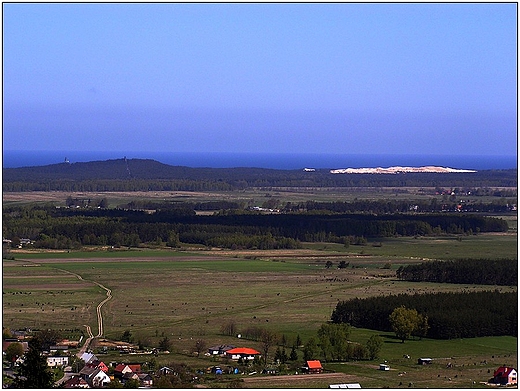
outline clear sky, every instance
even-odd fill
[[[61,150],[211,152],[268,152],[517,155],[517,4],[513,3],[425,3],[309,4],[271,3],[245,4],[115,3],[55,4],[3,3],[3,149],[8,150]]]

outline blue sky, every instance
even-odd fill
[[[517,155],[517,4],[463,3],[272,4],[87,3],[3,4],[3,150],[62,150],[208,152],[270,152],[501,155]]]

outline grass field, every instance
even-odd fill
[[[391,238],[371,239],[366,246],[349,246],[346,250],[342,244],[320,243],[304,244],[305,247],[317,250],[345,252],[386,257],[390,259],[402,257],[413,258],[419,261],[423,259],[444,259],[467,258],[517,258],[518,246],[516,233],[508,234],[486,234],[466,236],[424,237],[411,238],[413,237]]]
[[[460,241],[455,238],[395,238],[347,248],[329,243],[307,244],[300,250],[254,251],[198,251],[194,248],[182,251],[143,249],[103,251],[11,253],[16,259],[3,261],[3,327],[60,328],[76,334],[87,323],[97,332],[95,306],[107,296],[94,282],[100,283],[111,289],[113,298],[103,309],[106,339],[118,340],[124,330],[130,330],[135,340],[154,346],[166,335],[173,341],[172,353],[157,357],[159,363],[184,362],[195,367],[206,367],[215,364],[211,359],[193,357],[194,340],[202,338],[210,346],[228,343],[261,349],[260,343],[221,335],[221,327],[229,321],[235,322],[240,333],[253,326],[269,329],[287,337],[289,348],[298,335],[304,342],[315,333],[321,324],[328,321],[337,302],[348,298],[401,293],[494,289],[516,292],[516,287],[474,286],[445,284],[402,282],[394,278],[397,267],[402,264],[418,262],[423,258],[480,257],[517,258],[516,235],[480,235],[464,237]],[[512,337],[494,337],[447,341],[427,340],[409,340],[402,345],[392,334],[354,328],[350,339],[354,342],[365,343],[373,333],[381,334],[385,340],[379,360],[369,361],[325,364],[325,369],[336,373],[335,377],[314,378],[284,377],[247,377],[243,385],[253,388],[295,388],[326,387],[332,382],[360,382],[364,388],[413,386],[428,388],[477,387],[498,365],[517,365],[517,339]],[[336,264],[342,259],[351,263],[348,269],[324,268],[327,259]],[[416,359],[422,356],[434,358],[432,366],[417,366]],[[377,370],[380,359],[387,360],[392,369],[386,372]],[[106,360],[120,361],[125,358],[114,352],[106,355]],[[147,361],[149,356],[130,356],[126,360]],[[412,359],[402,358],[407,353]],[[449,361],[453,367],[445,368]]]

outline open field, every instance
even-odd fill
[[[371,239],[366,246],[350,246],[346,250],[342,244],[324,243],[313,243],[305,244],[304,247],[317,250],[356,253],[360,255],[385,257],[389,260],[398,260],[403,257],[409,258],[418,262],[422,260],[433,259],[476,258],[516,258],[518,249],[517,237],[516,232],[502,234],[493,234],[462,236],[428,237],[412,237],[390,238]]]
[[[394,201],[403,200],[412,202],[416,200],[430,200],[434,197],[442,201],[442,195],[435,195],[435,187],[339,187],[335,188],[303,187],[271,187],[267,188],[254,188],[238,191],[144,191],[116,192],[73,192],[51,191],[16,192],[3,192],[3,199],[4,205],[16,204],[52,202],[58,205],[65,205],[67,197],[96,200],[107,199],[109,206],[112,207],[135,200],[167,201],[172,202],[197,202],[218,201],[222,200],[250,202],[256,205],[260,205],[266,200],[272,197],[278,199],[282,205],[288,202],[294,203],[312,201],[323,202],[365,200],[390,200]],[[484,196],[480,197],[461,195],[456,198],[465,202],[471,201],[490,202],[498,197]],[[503,198],[516,204],[516,197]],[[516,188],[499,187],[499,189],[516,191]]]
[[[195,358],[192,353],[195,339],[203,339],[208,345],[231,344],[261,349],[261,343],[222,335],[221,327],[229,321],[235,322],[240,333],[251,327],[266,328],[285,335],[290,347],[298,335],[304,342],[315,333],[321,324],[328,321],[337,302],[348,298],[403,293],[498,289],[502,291],[516,291],[516,287],[505,287],[401,282],[394,278],[398,265],[419,262],[418,257],[445,257],[447,252],[463,254],[473,246],[481,250],[472,250],[486,258],[493,248],[505,257],[516,258],[516,236],[481,235],[466,237],[462,240],[397,238],[383,241],[381,246],[351,246],[347,249],[328,243],[307,245],[302,250],[242,251],[170,251],[139,249],[124,251],[38,252],[12,252],[16,260],[3,260],[3,326],[8,327],[83,329],[88,324],[97,333],[95,306],[107,295],[95,282],[103,284],[112,290],[113,298],[103,308],[105,337],[116,341],[126,329],[131,331],[135,342],[140,341],[156,347],[161,337],[168,336],[173,342],[172,354],[158,356],[158,362],[184,362],[194,367],[207,367],[215,364],[211,358]],[[242,386],[253,388],[298,388],[325,387],[330,383],[360,382],[363,387],[407,387],[411,381],[417,387],[468,387],[490,378],[488,371],[501,364],[516,365],[518,339],[510,337],[489,337],[452,341],[410,340],[403,344],[397,342],[392,334],[354,328],[351,335],[352,342],[365,343],[372,334],[381,334],[385,341],[380,357],[390,363],[392,370],[388,372],[377,371],[378,360],[370,361],[325,364],[325,369],[337,374],[315,378],[287,375],[276,377],[247,376]],[[337,264],[341,259],[351,263],[348,269],[324,268],[327,259]],[[426,367],[416,365],[416,357],[431,356],[437,363]],[[106,360],[121,360],[119,353],[108,353]],[[130,361],[147,361],[148,356],[129,356]],[[447,360],[457,365],[446,369]],[[402,359],[408,353],[413,359]]]

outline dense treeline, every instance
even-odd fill
[[[335,323],[348,323],[355,327],[367,328],[383,331],[392,331],[389,317],[393,310],[401,306],[417,310],[418,313],[427,317],[429,327],[425,337],[440,339],[449,339],[488,336],[495,336],[506,335],[517,336],[518,318],[518,300],[516,292],[508,293],[503,293],[496,291],[483,291],[481,292],[441,293],[417,294],[413,295],[403,294],[342,301],[338,303],[330,318]]]
[[[340,243],[357,243],[356,238],[427,235],[434,234],[467,234],[481,232],[502,232],[508,229],[507,222],[502,219],[462,214],[386,215],[382,216],[363,214],[262,214],[243,211],[239,213],[226,213],[208,216],[196,216],[193,209],[183,208],[168,210],[159,210],[153,213],[138,210],[46,207],[42,206],[22,207],[15,206],[3,208],[3,238],[27,238],[35,241],[35,246],[47,248],[68,248],[86,245],[136,246],[142,243],[172,243],[177,247],[179,242],[233,248],[297,248],[300,242],[330,241]]]
[[[452,212],[481,213],[504,213],[511,212],[516,206],[516,199],[509,200],[505,198],[501,198],[492,202],[483,202],[474,200],[461,203],[455,196],[449,196],[444,200],[436,198],[432,198],[429,200],[366,200],[323,202],[310,201],[298,203],[290,203],[283,209],[286,211],[297,211],[301,210],[310,211],[329,211],[337,213],[357,213],[362,211],[370,213],[382,214],[405,213],[427,213],[444,212],[448,211]]]
[[[153,160],[124,158],[112,160],[71,164],[65,163],[34,167],[9,168],[3,169],[3,191],[66,191],[70,192],[119,191],[171,191],[234,190],[250,187],[396,187],[435,187],[439,186],[458,187],[517,187],[517,170],[486,170],[473,173],[411,173],[391,175],[356,174],[331,174],[329,170],[324,169],[308,172],[301,170],[279,170],[255,168],[195,168],[166,165]]]
[[[228,201],[224,200],[203,202],[181,202],[177,201],[171,202],[165,201],[159,202],[151,200],[135,200],[120,206],[126,209],[159,210],[168,210],[185,209],[199,211],[231,210],[239,210],[245,208],[245,202]]]
[[[285,206],[280,206],[280,201],[272,197],[263,203],[263,207],[277,209],[285,213],[309,212],[356,213],[387,214],[402,213],[425,213],[448,212],[483,213],[509,213],[516,207],[516,199],[504,198],[498,198],[490,202],[480,202],[474,201],[462,203],[450,200],[440,201],[435,197],[428,201],[422,200],[409,201],[405,200],[366,200],[323,202],[310,201],[302,202],[287,202]],[[170,210],[182,208],[199,211],[218,210],[224,211],[231,209],[235,214],[237,210],[245,209],[249,204],[245,202],[228,201],[192,202],[141,200],[135,200],[119,207],[127,209]]]
[[[516,286],[518,275],[518,264],[516,259],[459,259],[461,260],[437,261],[430,261],[419,264],[402,266],[397,270],[397,277],[402,280],[418,282],[422,281],[431,282],[465,284],[502,285]]]

